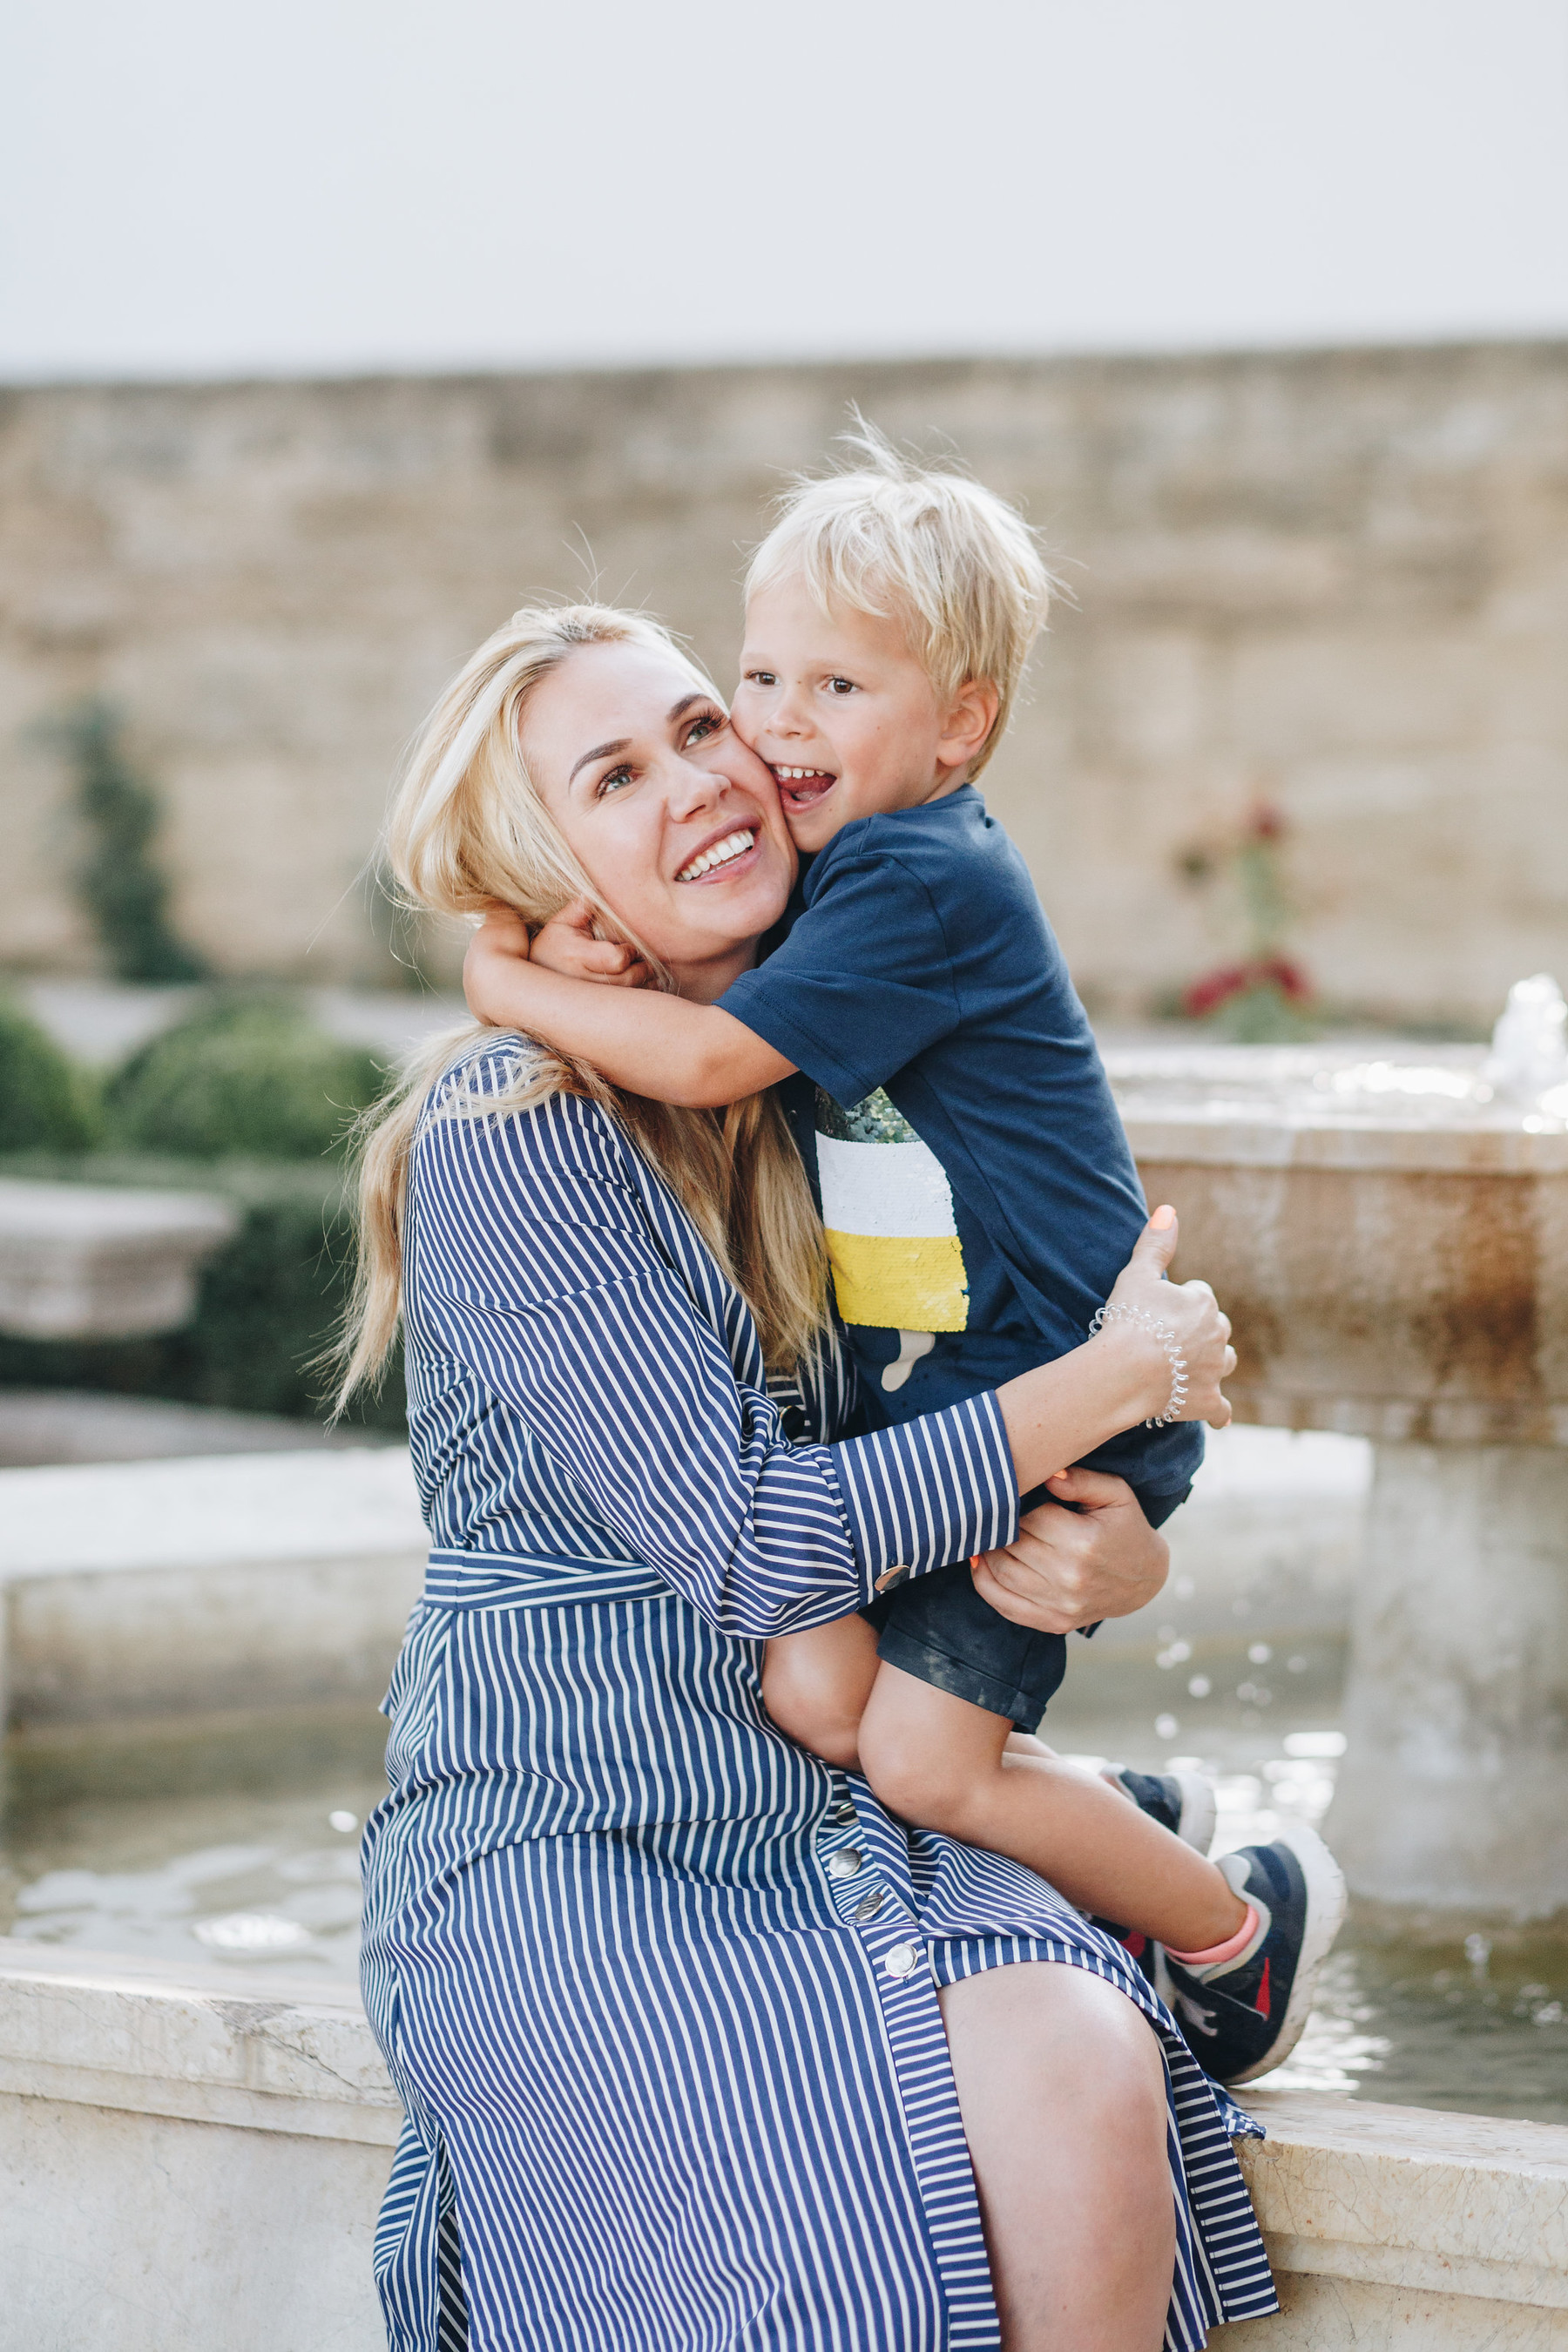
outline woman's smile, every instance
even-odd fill
[[[676,875],[678,884],[709,883],[732,879],[752,870],[759,856],[760,823],[754,821],[724,827],[708,838]]]

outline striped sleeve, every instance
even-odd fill
[[[1010,1538],[1016,1522],[1016,1492],[997,1406],[988,1398],[842,1445],[791,1444],[764,1387],[738,1379],[723,1333],[721,1276],[693,1234],[656,1234],[625,1161],[630,1148],[595,1105],[560,1097],[520,1116],[434,1120],[422,1133],[413,1165],[417,1246],[408,1308],[423,1337],[462,1363],[518,1413],[601,1523],[725,1633],[757,1639],[828,1622],[866,1603],[889,1568],[925,1570]]]
[[[1011,1542],[1018,1527],[1018,1488],[997,1397],[989,1391],[952,1407],[827,1448],[858,1554],[874,1580],[893,1566],[906,1566],[915,1574]]]

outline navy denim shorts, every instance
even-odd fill
[[[968,1560],[929,1572],[882,1596],[861,1613],[879,1631],[878,1655],[904,1672],[1033,1732],[1065,1676],[1067,1638],[1019,1625],[1001,1616],[975,1591]],[[1135,1486],[1132,1490],[1151,1526],[1158,1528],[1188,1496],[1190,1485],[1175,1491],[1152,1492]],[[1021,1512],[1052,1497],[1043,1486],[1022,1498]]]

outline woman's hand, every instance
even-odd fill
[[[1121,1478],[1079,1468],[1058,1474],[1049,1483],[1056,1500],[1029,1512],[1011,1546],[975,1558],[971,1573],[978,1595],[1009,1621],[1049,1633],[1062,1633],[1109,1618],[1130,1614],[1154,1598],[1166,1581],[1170,1551],[1163,1537],[1151,1528],[1130,1487]],[[1078,1510],[1060,1507],[1070,1501]]]
[[[1233,1415],[1219,1384],[1237,1368],[1229,1319],[1221,1312],[1210,1285],[1197,1278],[1176,1285],[1163,1278],[1178,1244],[1179,1226],[1174,1210],[1166,1204],[1155,1210],[1114,1286],[1108,1305],[1138,1310],[1165,1324],[1187,1367],[1187,1400],[1176,1419],[1205,1422],[1216,1428],[1226,1425]],[[1172,1397],[1173,1368],[1154,1335],[1131,1318],[1112,1315],[1094,1345],[1111,1341],[1124,1349],[1135,1339],[1148,1354],[1151,1403],[1146,1417],[1163,1416]]]

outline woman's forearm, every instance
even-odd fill
[[[1170,1367],[1161,1349],[1137,1328],[1113,1322],[1099,1336],[1068,1354],[1003,1384],[995,1392],[1021,1491],[1026,1491],[1079,1460],[1112,1437],[1163,1410],[1170,1389]]]

